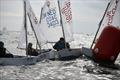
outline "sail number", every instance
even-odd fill
[[[65,2],[65,4],[63,8],[62,9],[62,14],[65,15],[66,19],[66,20],[69,24],[72,19],[72,14],[70,6],[70,1],[67,2]]]
[[[106,24],[111,25],[113,21],[113,18],[117,9],[118,4],[117,6],[118,2],[117,0],[116,3],[114,7],[110,10],[107,12],[108,22],[108,23]]]
[[[31,7],[30,7],[28,12],[26,13],[30,16],[29,17],[32,21],[33,22],[36,24],[38,23],[37,18],[36,18],[34,13]]]
[[[54,9],[49,9],[49,10],[46,14],[46,19],[48,26],[49,27],[53,26],[54,27],[58,24],[59,24],[56,14],[56,10]]]

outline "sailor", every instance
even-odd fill
[[[33,44],[32,43],[28,43],[28,55],[35,56],[39,55],[38,54],[38,52],[33,48],[32,47]]]
[[[8,55],[6,52],[6,48],[4,48],[4,44],[1,40],[0,42],[0,58],[5,57],[3,58],[7,57],[5,58],[9,58],[13,57],[13,55],[9,53]]]
[[[61,37],[59,41],[53,46],[54,49],[58,51],[64,49],[65,49],[65,41],[63,37]],[[69,50],[70,48],[70,47],[69,43],[66,42],[66,46]]]

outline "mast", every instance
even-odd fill
[[[96,33],[93,41],[90,49],[92,49],[93,46],[98,33],[100,28],[105,16],[110,5],[110,2],[109,2],[106,9],[102,18],[99,24],[99,26]]]
[[[67,48],[66,42],[65,33],[63,26],[62,15],[61,16],[60,4],[59,0],[58,1],[58,5],[60,16],[60,23],[62,27],[63,36],[65,43],[65,48]]]
[[[37,41],[37,43],[40,49],[40,53],[41,51],[41,44],[39,44],[39,39],[38,41],[37,35],[32,24],[32,22],[30,18],[30,15],[28,13],[28,17],[30,21],[31,27],[34,33],[35,37]]]
[[[26,14],[27,16],[26,11],[26,2],[24,0],[24,25],[25,31],[26,43],[26,55],[28,55],[28,46],[27,48],[28,43],[27,30],[27,18]]]

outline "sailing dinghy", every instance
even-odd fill
[[[49,5],[51,6],[51,3],[48,3],[51,1],[47,1],[43,7],[43,10],[41,14],[41,19],[39,24],[37,23],[37,19],[34,14],[32,8],[29,3],[28,0],[24,0],[24,25],[20,40],[18,47],[21,48],[25,48],[25,45],[27,50],[27,42],[28,44],[27,35],[27,21],[26,16],[27,14],[30,21],[31,26],[33,31],[38,45],[40,49],[40,54],[37,56],[20,56],[14,55],[14,58],[0,58],[0,64],[3,65],[27,65],[34,64],[40,61],[47,59],[54,60],[52,59],[63,60],[70,60],[81,56],[82,55],[81,50],[80,48],[76,49],[66,49],[68,48],[59,51],[49,50],[41,50],[41,46],[48,42],[57,42],[57,39],[58,41],[60,37],[64,37],[67,42],[69,42],[73,40],[73,35],[71,31],[72,31],[71,25],[72,23],[72,15],[70,5],[70,0],[60,0],[63,2],[59,2],[59,0],[58,1],[58,7],[59,11],[56,11],[56,7],[54,7],[50,8]],[[60,16],[59,17],[60,20],[57,19],[58,15],[57,17],[58,13]],[[66,15],[67,12],[69,12],[67,16]],[[27,55],[27,51],[26,49],[26,53]],[[60,15],[59,13],[56,12],[60,12]],[[48,31],[47,32],[47,33],[44,32]],[[57,33],[52,33],[55,32]]]
[[[37,18],[36,18],[31,6],[30,7],[30,3],[26,0],[24,0],[24,24],[23,29],[21,33],[20,39],[18,40],[20,40],[18,46],[18,48],[26,48],[26,55],[27,53],[27,42],[28,44],[27,35],[27,14],[30,21],[32,29],[36,38],[37,42],[39,44],[39,48],[42,43],[44,44],[45,43],[41,41],[44,39],[41,34],[42,34],[39,30],[38,32],[39,28],[37,25]],[[39,61],[46,59],[48,59],[48,55],[46,54],[45,53],[45,52],[49,52],[49,50],[39,50],[39,53],[44,53],[44,54],[36,56],[27,56],[29,55],[25,56],[13,55],[15,57],[11,58],[0,58],[0,65],[29,65],[34,64]]]
[[[42,28],[39,30],[42,30],[45,38],[46,38],[47,43],[56,43],[59,39],[60,37],[64,37],[65,41],[65,42],[69,42],[73,41],[72,23],[72,16],[71,5],[70,0],[58,0],[56,4],[55,3],[55,1],[53,0],[46,0],[46,2],[43,7],[41,13],[40,26],[38,27]],[[49,58],[55,59],[57,55],[57,59],[60,60],[68,60],[82,56],[81,49],[79,48],[73,49],[71,48],[70,50],[66,48],[65,49],[58,51],[50,51],[54,54],[50,54],[51,57]],[[54,5],[58,5],[59,6],[56,6]]]

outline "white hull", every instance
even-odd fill
[[[66,59],[67,60],[78,57],[82,55],[81,50],[82,49],[73,49],[69,50],[67,49],[63,49],[65,50],[57,51],[51,51],[43,53],[37,56],[28,57],[26,56],[21,57],[7,58],[0,58],[0,65],[29,65],[36,64],[36,63],[46,59],[51,59],[49,60],[53,59],[56,60],[54,59],[61,60],[65,60]]]
[[[55,60],[53,59],[62,60],[62,59],[65,60],[66,59],[67,60],[75,58],[82,56],[81,49],[79,48],[77,49],[69,49],[71,50],[66,49],[58,51],[52,51],[44,53],[43,53],[40,55],[39,55],[37,60],[40,61],[44,59],[51,59]]]
[[[80,56],[82,56],[81,49],[79,48],[77,49],[69,49],[71,50],[65,49],[60,51],[56,51],[55,54],[56,55],[57,53],[57,58],[60,60],[67,60],[79,57]]]
[[[15,57],[17,58],[0,58],[0,65],[31,65],[36,63],[37,59],[38,58],[32,57],[19,57],[21,58],[17,57],[19,58]]]

